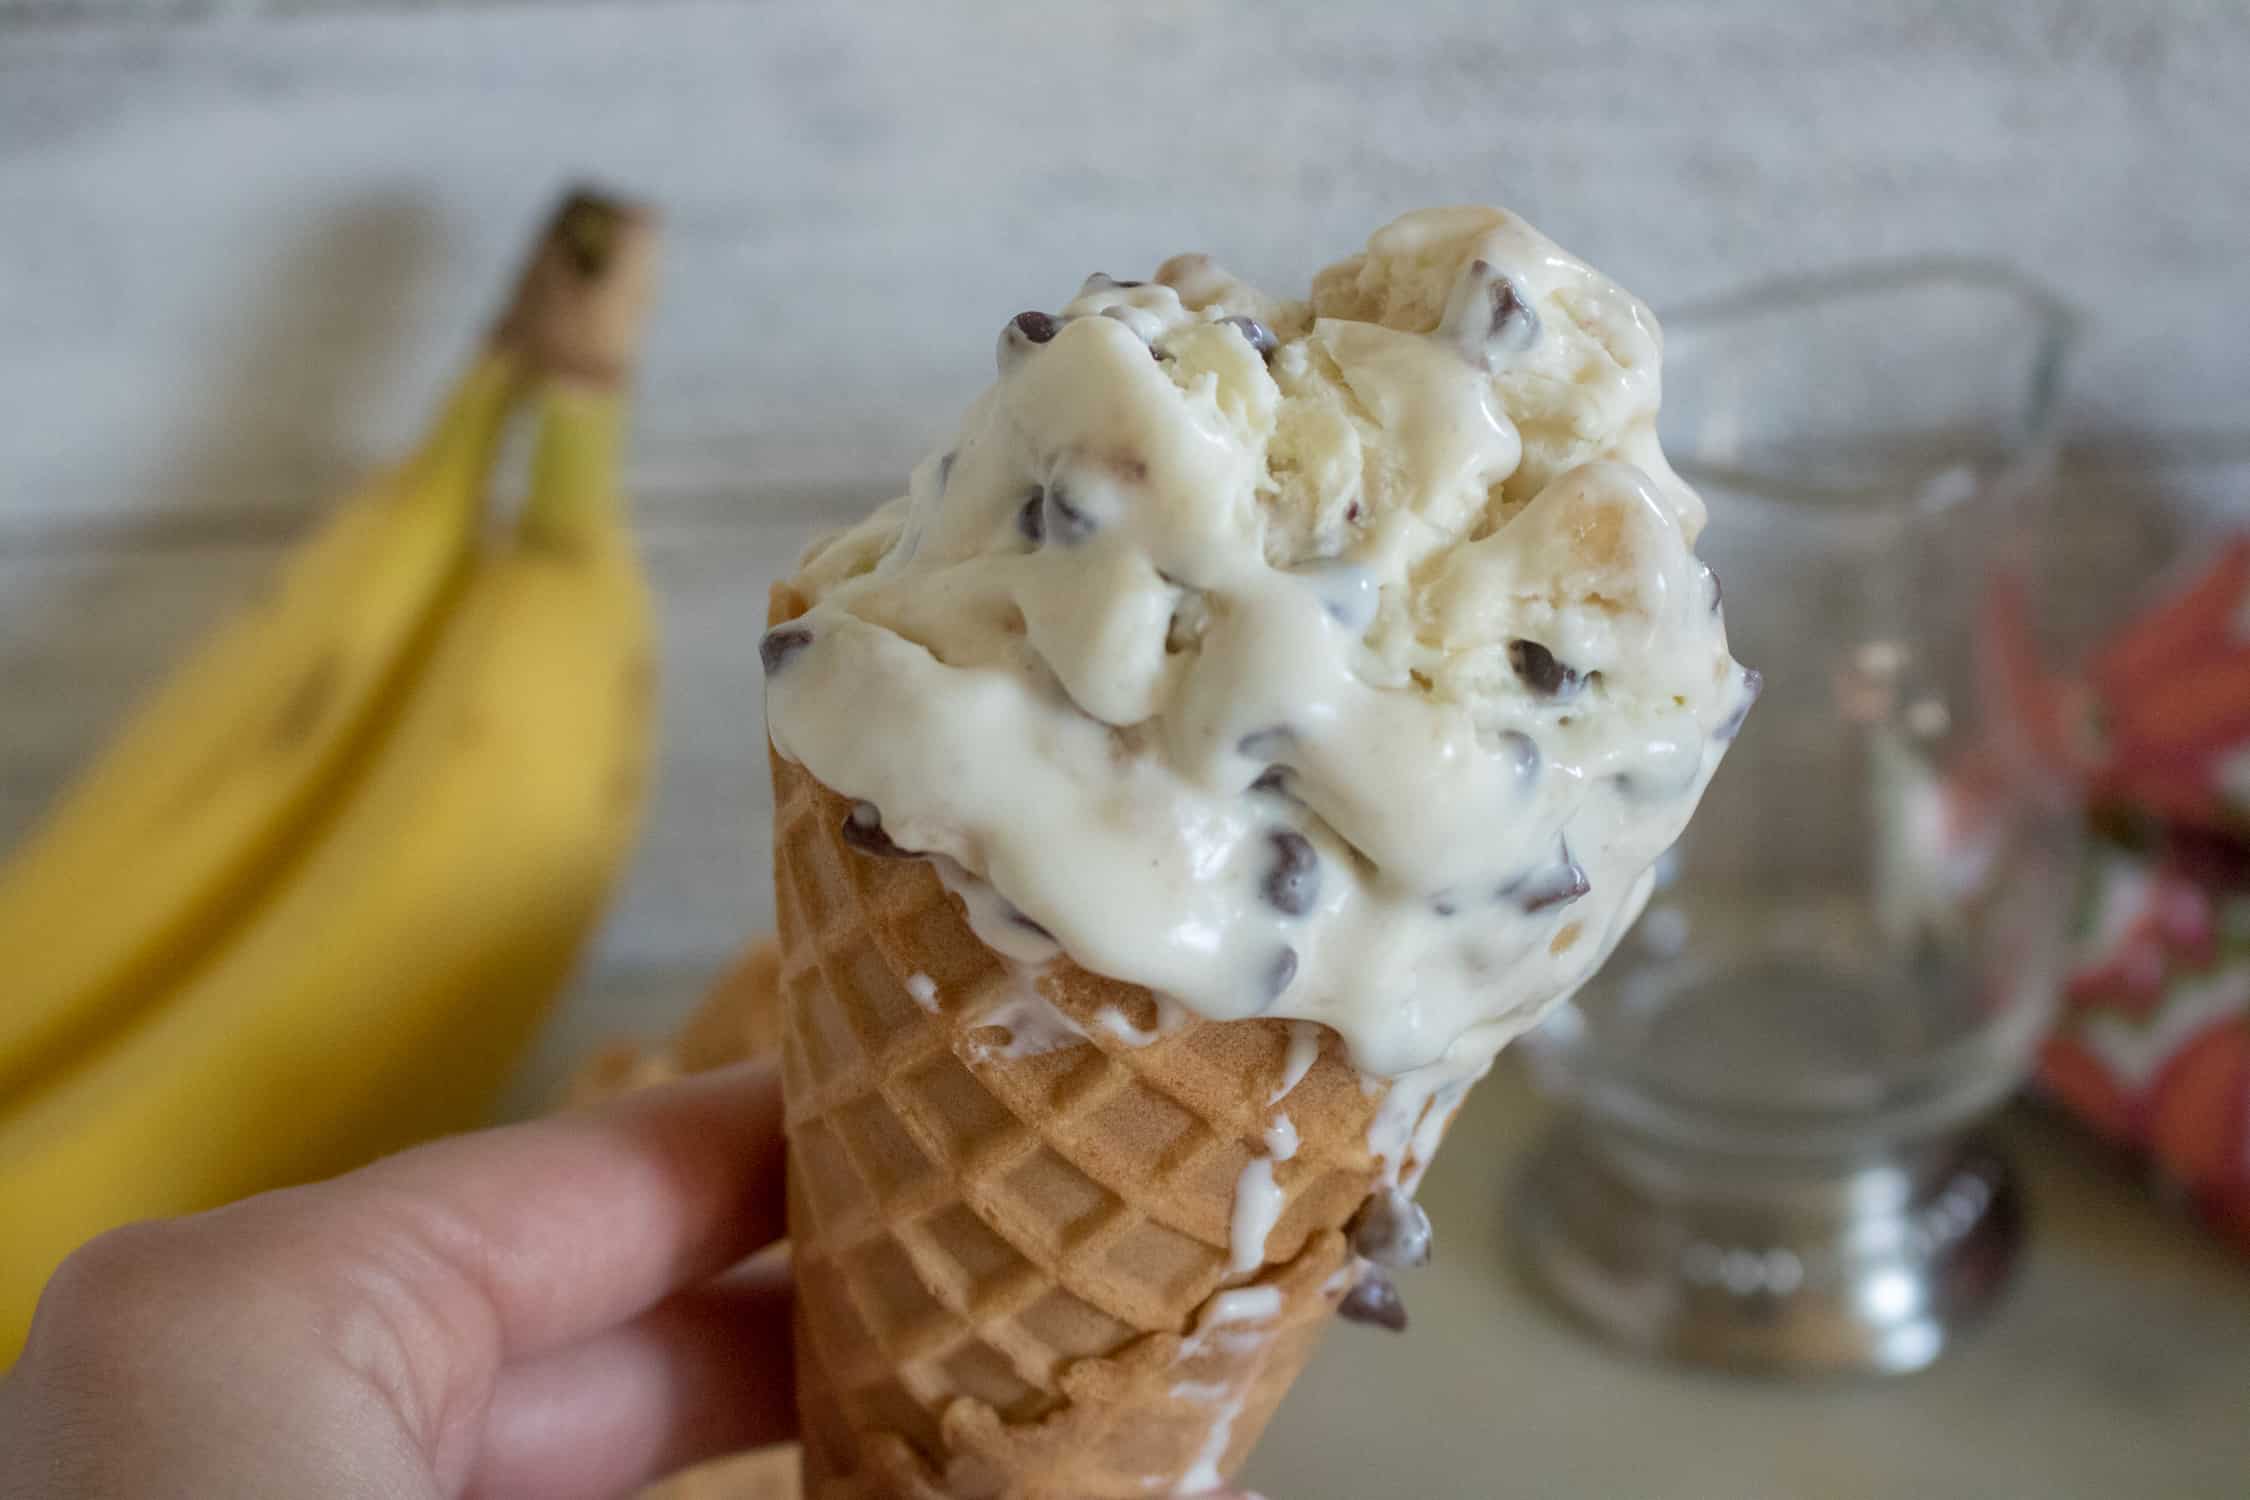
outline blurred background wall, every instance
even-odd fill
[[[1397,212],[1434,201],[1501,200],[1651,300],[1659,313],[1753,279],[1866,257],[1945,252],[2004,257],[2050,281],[2091,320],[2073,388],[2065,485],[2074,546],[2105,560],[2162,555],[2167,530],[2250,505],[2250,7],[2218,0],[1907,0],[1281,3],[670,3],[416,3],[412,0],[0,0],[0,846],[12,841],[129,700],[354,471],[402,444],[502,278],[502,263],[561,179],[587,173],[660,202],[672,236],[634,469],[668,636],[664,777],[648,840],[602,954],[608,970],[708,962],[769,916],[755,638],[766,588],[811,529],[892,491],[988,374],[992,331],[1020,308],[1060,303],[1092,269],[1132,276],[1190,247],[1286,290]]]

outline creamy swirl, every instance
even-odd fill
[[[1366,1072],[1388,1078],[1435,1061],[1467,1033],[1484,1056],[1588,976],[1644,902],[1650,865],[1681,831],[1756,685],[1728,656],[1715,581],[1692,555],[1703,507],[1663,460],[1655,435],[1661,336],[1645,306],[1502,210],[1463,207],[1407,215],[1317,278],[1308,302],[1269,300],[1197,256],[1170,261],[1149,284],[1095,276],[1059,314],[1024,313],[1001,331],[998,381],[970,408],[954,446],[917,466],[908,493],[808,553],[793,583],[813,607],[767,645],[767,723],[776,750],[861,806],[859,836],[955,861],[1088,970],[1150,987],[1210,1019],[1285,1016],[1334,1026]]]

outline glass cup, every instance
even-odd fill
[[[2071,321],[2054,297],[1999,266],[1948,261],[1874,267],[1755,289],[1667,318],[1666,449],[1712,513],[1699,549],[1721,578],[1733,654],[1764,673],[1765,689],[1636,927],[1597,977],[1519,1046],[1563,1109],[1523,1175],[1511,1214],[1529,1278],[1585,1323],[1628,1344],[1696,1361],[1762,1370],[1905,1370],[1928,1363],[2003,1282],[2021,1231],[2009,1169],[1972,1128],[2023,1081],[2054,1006],[2075,863],[2076,811],[2035,694],[2027,582],[2035,573],[2054,407]]]

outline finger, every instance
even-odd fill
[[[260,1196],[211,1213],[114,1232],[67,1263],[48,1299],[72,1315],[44,1306],[27,1359],[83,1363],[98,1367],[146,1363],[146,1349],[194,1343],[216,1368],[229,1356],[291,1363],[273,1389],[312,1399],[335,1372],[377,1396],[441,1476],[459,1476],[474,1458],[488,1393],[505,1362],[576,1341],[644,1312],[676,1288],[706,1279],[783,1233],[781,1094],[772,1068],[752,1063],[647,1091],[600,1110],[496,1130],[420,1148],[327,1183]]]
[[[795,1422],[790,1330],[790,1289],[785,1265],[680,1293],[629,1324],[504,1372],[493,1395],[475,1475],[465,1494],[476,1500],[606,1500],[710,1457],[771,1444],[793,1435]]]
[[[675,1289],[708,1278],[784,1233],[782,1116],[778,1078],[769,1065],[748,1064],[637,1094],[597,1111],[562,1116],[433,1144],[307,1191],[295,1209],[322,1222],[331,1240],[342,1223],[388,1250],[385,1259],[399,1276],[468,1284],[485,1305],[504,1360],[518,1360],[573,1342],[643,1312]]]
[[[333,1181],[256,1197],[211,1213],[142,1228],[141,1237],[162,1243],[151,1293],[174,1303],[208,1301],[213,1288],[231,1286],[311,1346],[299,1356],[348,1375],[391,1411],[442,1480],[455,1483],[474,1463],[487,1397],[505,1365],[572,1343],[641,1314],[678,1288],[703,1280],[780,1237],[784,1223],[780,1089],[771,1066],[753,1063],[654,1088],[596,1110],[481,1133],[418,1148]]]

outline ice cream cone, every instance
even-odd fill
[[[1380,1103],[1329,1033],[1307,1068],[1286,1021],[1161,1021],[1153,996],[1058,960],[1031,976],[980,943],[928,861],[871,856],[842,837],[851,806],[793,764],[774,760],[785,1095],[790,1135],[790,1229],[799,1287],[799,1391],[809,1500],[1065,1500],[1192,1493],[1217,1487],[1247,1454],[1353,1280],[1343,1228],[1379,1180],[1368,1134]],[[1250,1268],[1236,1270],[1237,1204],[1248,1170],[1267,1160],[1278,1206]],[[1295,1153],[1275,1160],[1267,1139],[1278,1110],[1295,1126]]]
[[[1197,257],[1168,262],[1153,283],[1093,275],[1058,312],[1020,312],[995,339],[996,380],[897,498],[810,548],[777,591],[760,648],[774,777],[780,1004],[806,1484],[809,1500],[1087,1500],[1216,1492],[1240,1463],[1336,1308],[1400,1327],[1397,1299],[1366,1264],[1418,1265],[1429,1227],[1407,1195],[1464,1094],[1502,1046],[1583,981],[1632,920],[1758,687],[1728,654],[1716,579],[1692,553],[1704,510],[1655,445],[1659,335],[1640,302],[1504,210],[1466,206],[1406,215],[1315,279],[1309,302],[1268,299]]]

